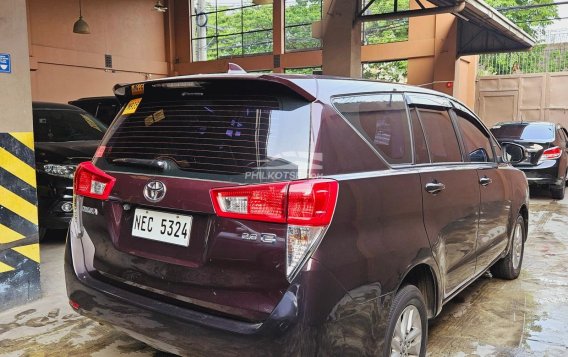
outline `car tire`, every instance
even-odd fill
[[[562,185],[552,185],[550,186],[550,190],[552,198],[557,200],[561,200],[564,198],[565,194],[565,190],[566,186],[565,184],[560,184]]]
[[[419,289],[412,285],[406,285],[397,292],[395,296],[389,313],[384,351],[383,355],[386,357],[393,356],[414,355],[422,357],[426,356],[426,351],[428,331],[427,314],[424,299]]]
[[[521,270],[524,253],[524,245],[526,238],[526,228],[524,219],[522,215],[518,216],[511,234],[511,245],[508,254],[493,265],[490,270],[493,276],[503,279],[512,280],[516,279],[519,275]]]

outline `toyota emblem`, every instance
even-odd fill
[[[166,191],[166,187],[164,183],[160,181],[154,180],[149,182],[145,185],[143,193],[145,198],[150,202],[155,203],[161,201],[165,197]]]

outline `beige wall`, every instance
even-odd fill
[[[477,70],[478,56],[464,56],[459,58],[457,62],[455,75],[456,81],[455,80],[453,95],[460,99],[472,109],[474,109],[475,103],[475,93]]]
[[[568,72],[560,72],[556,73],[524,74],[511,75],[479,77],[477,90],[476,111],[488,126],[500,121],[547,121],[559,123],[568,128],[568,103],[565,96],[568,91]]]
[[[361,22],[353,22],[353,15],[359,11],[361,5],[361,1],[345,1],[323,0],[323,13],[326,14],[323,18],[322,59],[322,67],[323,73],[327,75],[342,76],[354,78],[360,78],[362,73],[361,62]]]
[[[0,73],[0,119],[0,133],[11,132],[32,132],[32,120],[29,63],[28,52],[25,3],[20,0],[0,0],[0,53],[7,53],[11,55],[12,73]]]
[[[32,73],[32,95],[34,100],[64,102],[86,96],[112,95],[112,88],[116,83],[140,81],[150,77],[161,77],[168,74],[166,58],[165,24],[165,15],[153,10],[154,0],[83,0],[83,18],[89,23],[91,34],[86,35],[74,34],[71,29],[79,14],[78,1],[64,0],[27,0],[28,14],[31,69]],[[113,70],[105,69],[104,54],[113,55]]]

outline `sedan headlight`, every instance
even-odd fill
[[[75,165],[68,165],[48,164],[43,164],[42,167],[44,173],[55,176],[68,178],[73,179],[74,174],[77,166]]]

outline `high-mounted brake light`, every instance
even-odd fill
[[[562,149],[559,147],[551,147],[553,148],[546,149],[541,156],[541,160],[545,160],[556,159],[560,158],[562,154]]]
[[[90,162],[84,162],[79,164],[75,173],[74,184],[74,193],[78,195],[103,200],[107,200],[115,183],[116,179],[95,166]]]

